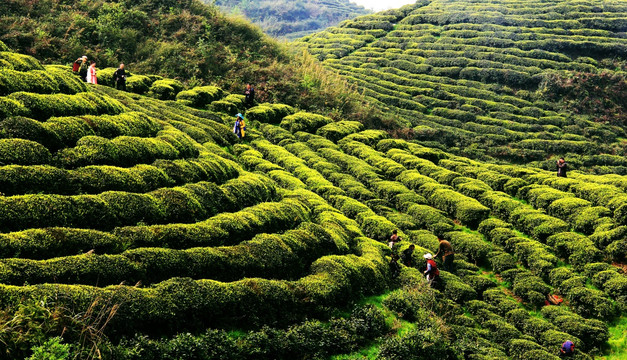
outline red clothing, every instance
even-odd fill
[[[439,276],[439,271],[437,267],[437,265],[435,261],[431,259],[430,259],[426,262],[431,266],[431,270],[428,271],[427,274],[431,274],[435,276]]]

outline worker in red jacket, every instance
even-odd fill
[[[433,255],[430,253],[428,253],[423,256],[427,261],[427,267],[424,273],[429,284],[429,285],[433,287],[439,280],[439,271],[436,263],[433,259]]]

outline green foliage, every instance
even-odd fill
[[[329,124],[328,124],[319,128],[316,133],[319,135],[323,136],[332,141],[336,142],[348,135],[359,132],[363,130],[363,126],[360,122],[354,121],[341,121]]]
[[[62,360],[69,359],[70,353],[70,348],[69,344],[61,344],[61,339],[57,337],[58,338],[50,338],[42,345],[33,347],[33,354],[27,359],[32,360]]]
[[[277,124],[281,122],[285,117],[291,115],[295,113],[295,110],[291,107],[287,105],[279,104],[261,104],[251,108],[246,111],[246,118],[250,121],[257,121],[266,123]]]
[[[316,131],[317,129],[322,127],[333,122],[333,120],[327,117],[315,114],[313,114],[302,112],[300,112],[295,114],[284,117],[281,121],[280,124],[281,127],[294,133],[300,131],[310,132],[312,133]]]
[[[171,100],[175,99],[177,94],[183,90],[183,84],[177,80],[167,79],[159,80],[152,83],[148,91],[150,95],[158,99],[163,100]],[[128,79],[129,85],[134,77],[129,77]]]
[[[183,91],[179,92],[176,96],[177,101],[181,101],[194,107],[204,107],[208,105],[212,102],[220,99],[224,95],[223,90],[217,87],[211,86],[205,86],[201,87],[198,87]]]
[[[443,360],[456,359],[457,356],[453,349],[449,346],[450,342],[441,331],[427,327],[411,330],[406,334],[399,337],[391,337],[385,340],[381,346],[379,352],[378,357],[382,359],[404,359],[408,358],[421,359],[439,359]]]

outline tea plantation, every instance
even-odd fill
[[[338,71],[353,82],[372,101],[399,113],[398,119],[411,129],[408,136],[430,147],[437,147],[452,153],[482,160],[526,164],[552,169],[558,155],[567,155],[572,164],[601,174],[614,173],[627,174],[625,155],[626,56],[627,4],[621,1],[533,1],[499,0],[495,1],[422,0],[403,8],[357,18],[300,40],[300,45],[322,60],[327,67]]]
[[[185,87],[181,82],[152,75],[132,74],[125,93],[104,85],[86,85],[65,66],[45,65],[0,43],[0,348],[5,359],[198,359],[558,359],[562,342],[572,340],[577,351],[573,359],[625,359],[626,351],[627,278],[624,273],[627,248],[627,178],[594,174],[622,169],[624,126],[560,108],[561,102],[544,100],[538,92],[547,76],[544,69],[625,75],[607,62],[624,60],[624,3],[609,3],[594,9],[585,2],[559,3],[432,1],[358,19],[302,40],[329,66],[356,83],[370,100],[386,107],[414,129],[405,133],[366,128],[362,123],[305,112],[289,105],[262,103],[244,111],[243,96],[212,86]],[[424,253],[437,253],[439,236],[450,241],[456,250],[455,273],[441,270],[442,285],[432,289],[424,279]],[[538,164],[555,153],[591,162],[561,179]],[[413,267],[402,266],[399,277],[393,277],[388,264],[392,254],[404,251],[414,243]],[[233,135],[233,115],[245,112],[247,131],[243,141]],[[544,305],[548,294],[560,294],[562,305]],[[397,229],[402,240],[390,250],[387,239]],[[574,56],[585,48],[590,58]],[[98,72],[106,80],[113,69]]]

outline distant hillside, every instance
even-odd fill
[[[275,1],[221,0],[215,0],[215,4],[227,12],[243,14],[267,33],[273,36],[293,39],[332,26],[336,25],[342,21],[370,13],[370,11],[359,5],[352,3],[347,0],[304,0],[299,1],[279,0]],[[212,4],[214,0],[203,0]]]
[[[591,169],[599,173],[627,173],[625,130],[627,119],[626,63],[627,55],[627,2],[602,3],[593,1],[564,2],[560,1],[474,1],[424,0],[402,8],[357,18],[302,39],[299,43],[320,59],[327,68],[337,71],[353,83],[374,103],[387,107],[407,129],[397,135],[458,154],[484,160],[532,164],[552,170],[557,156],[568,156],[573,167]]]

